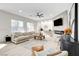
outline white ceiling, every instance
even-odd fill
[[[0,3],[0,9],[5,10],[3,11],[7,11],[11,13],[12,13],[23,16],[24,17],[30,18],[34,20],[47,19],[49,19],[62,12],[70,8],[72,4],[73,3]],[[40,11],[45,15],[43,16],[45,17],[41,18],[35,16],[37,12],[38,12]],[[22,10],[22,12],[20,11],[19,13],[19,10]]]

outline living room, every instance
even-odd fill
[[[74,9],[75,3],[2,3],[2,4],[0,3],[0,32],[0,56],[52,56],[50,55],[55,56],[68,56],[68,51],[61,51],[60,48],[60,41],[61,37],[64,33],[65,31],[63,30],[70,28],[72,29],[72,32],[71,36],[73,37],[74,35],[74,28],[72,22],[73,24],[74,18]],[[71,32],[67,33],[70,34],[70,33]],[[72,25],[72,28],[71,27]]]

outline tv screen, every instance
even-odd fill
[[[56,20],[54,20],[54,26],[62,26],[63,24],[63,20],[64,19],[60,18]]]

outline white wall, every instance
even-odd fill
[[[5,36],[7,35],[11,35],[11,19],[21,20],[24,21],[25,26],[24,27],[27,32],[26,28],[27,30],[26,23],[27,22],[31,22],[35,23],[36,22],[27,18],[23,17],[13,14],[0,10],[0,42],[6,41],[5,40]]]
[[[54,26],[54,23],[53,25],[53,29],[56,30],[63,30],[68,27],[68,15],[67,11],[65,11],[55,17],[53,19],[53,23],[54,21],[55,20],[59,18],[63,18],[63,25],[61,26]]]
[[[57,41],[61,38],[58,36],[62,36],[58,34],[55,34],[54,30],[63,31],[64,31],[64,29],[68,27],[68,11],[65,11],[55,17],[53,19],[53,23],[54,21],[55,20],[59,18],[63,18],[63,25],[61,26],[54,26],[54,23],[53,26],[53,38]]]
[[[11,17],[10,19],[9,15],[5,14],[0,11],[0,42],[5,41],[3,40],[5,35],[10,34],[10,21]]]

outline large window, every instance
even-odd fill
[[[24,32],[24,30],[23,21],[17,20],[12,19],[11,22],[11,31],[14,32]]]
[[[34,24],[30,22],[27,22],[27,32],[35,31],[34,30]]]

